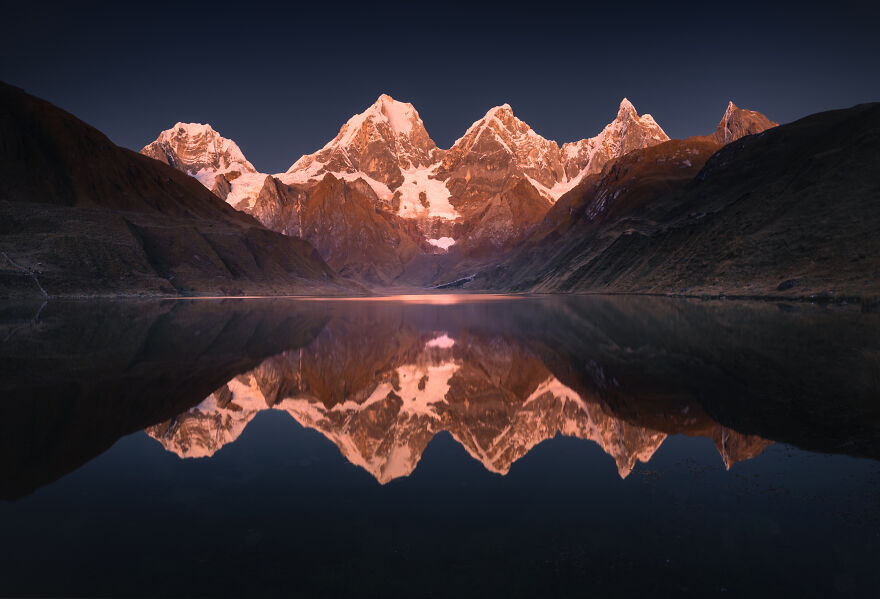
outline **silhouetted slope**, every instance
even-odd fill
[[[105,135],[66,112],[11,86],[0,84],[0,289],[0,295],[207,294],[341,292],[346,285],[306,242],[269,231],[249,216],[234,210],[190,177],[160,162],[114,145]]]
[[[772,295],[801,296],[817,295],[877,297],[880,273],[880,167],[880,104],[865,104],[848,109],[821,113],[732,142],[706,160],[712,141],[706,138],[670,142],[629,154],[605,169],[596,183],[587,182],[560,201],[521,249],[473,282],[474,287],[526,289],[544,291],[593,291],[763,296]],[[693,157],[681,153],[685,142],[693,144]],[[701,161],[707,161],[696,177],[690,179]]]
[[[36,314],[23,306],[0,311],[0,379],[10,400],[0,403],[0,499],[16,498],[75,469],[106,450],[121,437],[168,418],[191,407],[235,375],[257,366],[262,360],[281,351],[306,345],[320,332],[327,320],[315,304],[293,311],[279,300],[260,300],[257,306],[238,300],[204,301],[51,302]]]

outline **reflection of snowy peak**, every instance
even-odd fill
[[[380,356],[335,354],[336,362],[330,369],[319,337],[314,347],[270,358],[253,371],[238,376],[193,409],[147,431],[167,448],[182,457],[206,457],[236,439],[254,416],[264,409],[284,410],[302,425],[317,430],[335,444],[348,461],[367,470],[381,483],[412,473],[431,439],[440,431],[448,431],[465,450],[492,472],[506,474],[514,463],[538,444],[559,434],[593,441],[614,459],[621,477],[626,477],[638,461],[647,462],[666,437],[665,433],[631,424],[611,415],[598,396],[583,396],[561,382],[534,356],[497,338],[479,339],[468,336],[460,345],[446,332],[427,338],[405,334],[384,367],[365,378],[362,364]],[[727,466],[747,453],[758,453],[764,445],[724,428],[712,433]],[[339,396],[337,382],[325,380],[342,375],[343,394]],[[345,331],[329,332],[328,340]]]
[[[415,362],[400,365],[383,374],[366,397],[361,390],[345,400],[329,408],[319,399],[302,391],[310,386],[296,369],[302,359],[301,352],[285,354],[282,359],[290,368],[279,368],[278,358],[272,358],[252,372],[237,377],[190,410],[165,423],[150,428],[147,432],[180,457],[208,457],[225,445],[234,441],[259,411],[270,408],[288,412],[301,425],[318,430],[334,443],[349,461],[365,469],[383,483],[411,473],[434,432],[430,422],[440,420],[438,405],[444,403],[450,380],[459,366],[451,359],[451,339],[442,336],[427,342]],[[291,396],[268,398],[263,394],[281,388],[291,391]],[[277,375],[284,372],[291,380],[278,382]],[[383,434],[375,434],[377,424]]]
[[[147,430],[150,434],[161,441],[165,448],[183,458],[209,457],[225,445],[236,440],[248,424],[258,412],[267,408],[266,402],[252,375],[241,375],[228,382],[226,386],[214,393],[184,414]]]
[[[634,468],[636,461],[647,462],[666,437],[667,434],[634,426],[608,415],[598,401],[586,402],[581,396],[551,375],[534,390],[511,420],[511,425],[499,436],[494,445],[493,462],[496,471],[506,473],[514,461],[523,456],[537,444],[558,434],[593,441],[615,460],[621,478],[625,478]]]

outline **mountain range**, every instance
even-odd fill
[[[491,109],[447,149],[436,147],[414,106],[383,95],[362,113],[350,117],[322,149],[296,159],[285,173],[262,174],[244,155],[239,146],[206,124],[178,123],[136,154],[119,146],[72,115],[9,85],[0,86],[0,133],[0,294],[7,296],[359,294],[392,289],[642,293],[707,297],[788,297],[876,302],[880,267],[880,240],[875,233],[880,219],[880,105],[870,104],[816,114],[783,126],[730,102],[713,132],[684,139],[670,139],[656,121],[623,99],[614,118],[595,136],[561,144],[538,135],[505,104]]]
[[[427,286],[452,280],[473,262],[496,259],[522,241],[528,231],[541,223],[555,204],[626,154],[669,142],[669,138],[650,114],[639,115],[631,102],[623,98],[615,118],[596,136],[562,144],[544,138],[515,116],[509,104],[492,108],[448,149],[437,148],[414,107],[383,94],[365,112],[352,116],[322,149],[297,159],[286,172],[272,175],[257,172],[233,141],[220,136],[210,125],[178,123],[140,151],[191,175],[231,205],[258,218],[268,228],[309,240],[336,271],[372,285],[408,285]],[[730,103],[715,131],[694,145],[712,149],[776,125],[761,114],[741,109]]]

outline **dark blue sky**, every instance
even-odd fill
[[[258,169],[271,172],[284,170],[301,155],[320,148],[349,116],[366,108],[383,92],[414,104],[438,146],[447,147],[492,106],[509,102],[515,113],[545,137],[563,142],[594,135],[615,115],[620,98],[627,96],[640,112],[650,112],[672,138],[708,132],[717,124],[729,99],[784,123],[813,112],[880,99],[880,2],[841,0],[822,3],[726,2],[584,3],[578,8],[536,0],[527,12],[504,5],[364,2],[355,7],[318,1],[282,8],[242,0],[237,3],[124,3],[80,2],[68,6],[36,1],[5,9],[0,22],[0,79],[54,102],[105,132],[118,144],[137,150],[179,120],[209,122],[225,136],[236,140]]]

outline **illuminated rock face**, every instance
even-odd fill
[[[254,173],[256,169],[245,158],[237,144],[231,140],[224,138],[209,125],[178,122],[175,126],[161,133],[156,141],[143,148],[142,153],[161,161],[198,178],[199,173],[210,172],[211,177],[217,174],[234,171]]]
[[[778,125],[759,112],[739,108],[731,100],[725,113],[712,136],[716,142],[723,144],[730,143],[748,135],[756,134]]]
[[[533,351],[502,336],[465,334],[455,338],[440,330],[428,335],[406,327],[397,332],[370,330],[353,331],[343,323],[331,324],[309,347],[271,357],[254,370],[235,377],[195,407],[177,417],[149,428],[147,432],[180,457],[207,457],[237,439],[247,424],[263,409],[286,410],[299,424],[319,431],[335,444],[348,461],[363,468],[383,484],[414,471],[427,445],[438,432],[447,431],[473,457],[494,473],[506,474],[514,463],[538,444],[559,434],[596,442],[614,461],[621,477],[627,477],[638,461],[647,462],[669,434],[616,417],[593,390],[579,393],[559,380]],[[702,414],[683,414],[674,431],[713,437],[726,466],[760,453],[769,442],[725,429]]]
[[[288,184],[320,180],[327,172],[341,179],[362,178],[370,184],[380,199],[389,201],[396,213],[405,218],[468,219],[493,196],[501,192],[511,177],[528,181],[550,204],[587,174],[599,172],[608,161],[634,150],[666,141],[668,137],[650,115],[639,116],[630,102],[624,99],[614,120],[597,136],[558,146],[557,142],[543,138],[515,116],[508,104],[492,108],[446,151],[436,147],[414,107],[383,94],[373,105],[344,124],[337,136],[318,152],[301,157],[279,179]]]
[[[186,123],[178,122],[175,126],[162,132],[156,140],[142,149],[141,153],[165,163],[194,177],[206,187],[233,206],[246,202],[259,191],[267,176],[258,172],[252,164],[245,158],[238,145],[233,141],[223,137],[208,124]]]
[[[437,160],[438,148],[428,134],[415,108],[410,104],[397,101],[384,93],[364,112],[353,116],[342,126],[338,134],[319,151],[299,158],[280,178],[289,183],[322,178],[327,172],[344,179],[346,175],[364,175],[382,193],[400,188],[409,173],[430,168]]]

